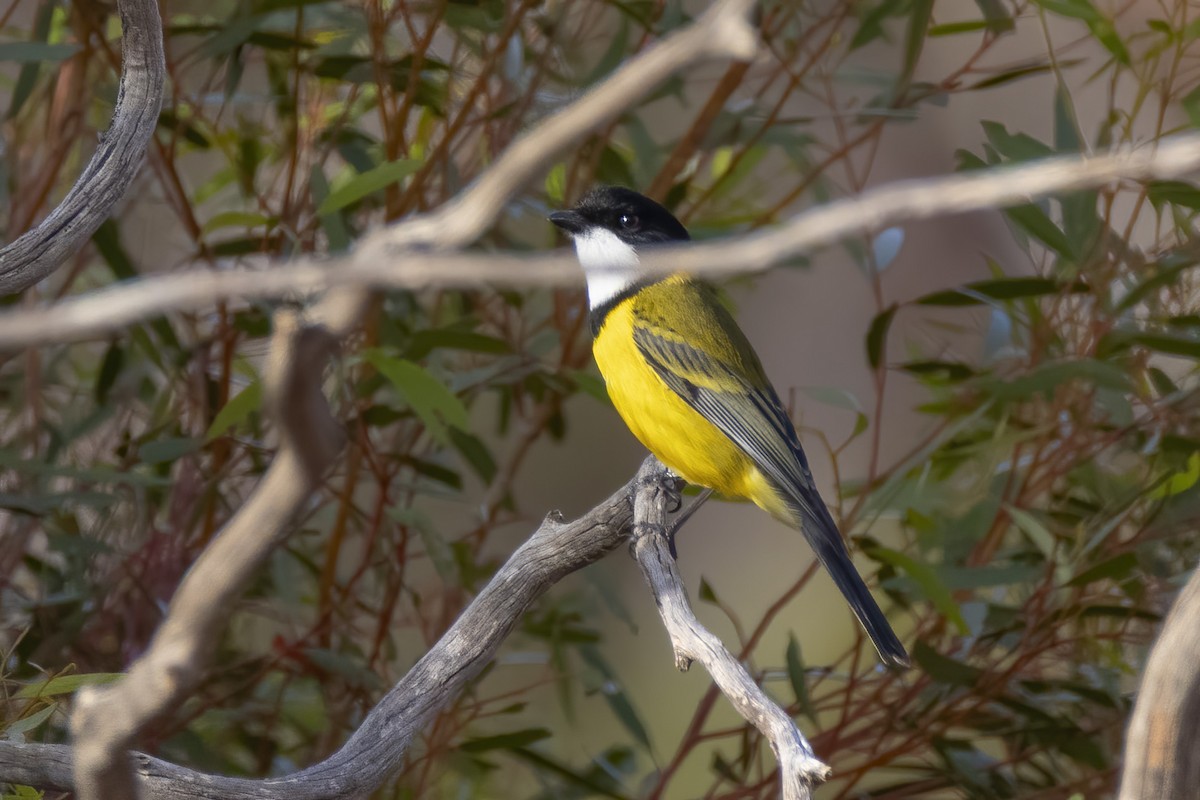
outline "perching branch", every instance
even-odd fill
[[[567,523],[552,513],[502,567],[446,633],[380,701],[343,747],[324,761],[287,777],[254,780],[206,775],[142,754],[134,754],[141,800],[217,800],[224,798],[271,800],[347,800],[363,796],[378,787],[401,766],[408,744],[486,665],[531,605],[564,576],[604,557],[628,539],[633,517],[633,494],[638,485],[634,479],[578,520]],[[0,781],[64,790],[76,788],[71,772],[71,748],[63,745],[21,744],[0,740]],[[121,685],[131,686],[132,673]],[[134,797],[115,793],[105,797]]]
[[[428,232],[441,247],[461,247],[466,241],[451,234],[461,225],[478,231],[479,222],[436,213],[416,218],[368,238],[361,249],[342,261],[305,258],[262,270],[190,271],[150,277],[37,309],[15,311],[0,315],[0,351],[105,334],[166,312],[206,308],[219,299],[249,300],[309,295],[336,287],[353,286],[381,289],[476,288],[482,285],[517,287],[578,285],[583,280],[575,258],[568,253],[521,257],[489,253],[410,253],[397,257],[398,242],[417,243],[414,232]],[[927,179],[900,181],[799,214],[776,228],[710,242],[648,251],[639,265],[649,273],[685,272],[710,276],[754,273],[849,236],[904,222],[1024,203],[1053,194],[1092,188],[1123,179],[1146,180],[1178,177],[1200,168],[1200,135],[1190,134],[1160,139],[1155,148],[1093,157],[1058,157],[1024,164]],[[481,215],[485,210],[464,198],[458,205]],[[504,204],[498,201],[486,219],[491,222]],[[509,150],[523,160],[523,141]],[[490,183],[482,181],[476,187],[491,194]],[[496,166],[508,166],[507,155]],[[582,108],[590,96],[571,109]]]
[[[1167,618],[1150,655],[1141,682],[1128,731],[1118,800],[1186,800],[1196,797],[1200,781],[1200,754],[1195,733],[1200,714],[1200,603],[1200,572],[1198,568],[1181,592]]]
[[[122,26],[122,72],[117,100],[110,127],[102,137],[92,157],[65,198],[40,224],[0,250],[0,296],[20,292],[47,277],[83,247],[128,189],[137,173],[147,145],[156,127],[162,98],[165,70],[161,23],[156,0],[117,0]]]
[[[813,788],[829,778],[830,768],[818,759],[806,739],[786,712],[772,701],[754,681],[742,665],[694,615],[667,541],[666,493],[662,485],[668,474],[657,460],[649,458],[638,472],[634,507],[632,551],[654,596],[656,605],[671,640],[677,668],[685,672],[693,661],[699,661],[710,674],[717,686],[744,719],[753,724],[769,741],[779,762],[783,800],[811,800]]]

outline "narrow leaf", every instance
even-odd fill
[[[883,360],[885,351],[887,334],[898,307],[895,303],[875,317],[870,325],[866,339],[866,347],[869,364],[873,368],[877,368]]]
[[[420,161],[412,159],[399,159],[381,165],[363,173],[356,175],[346,183],[333,191],[323,200],[317,210],[318,216],[330,214],[356,202],[401,180],[416,171],[421,165]]]

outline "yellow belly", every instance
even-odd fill
[[[667,466],[690,483],[710,487],[727,496],[748,498],[775,515],[780,513],[779,502],[754,463],[724,434],[670,389],[639,352],[633,338],[631,304],[626,301],[609,312],[602,329],[594,342],[594,355],[613,404],[634,435]]]

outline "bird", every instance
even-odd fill
[[[640,255],[652,248],[689,241],[688,231],[664,206],[630,188],[600,184],[586,193],[572,209],[552,212],[547,219],[570,238],[586,278],[594,357],[614,407],[637,439],[680,478],[728,497],[748,499],[788,526],[799,529],[847,601],[887,667],[908,668],[908,654],[851,561],[847,546],[817,489],[797,432],[750,342],[711,286],[684,273],[648,274],[639,268]]]

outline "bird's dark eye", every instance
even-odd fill
[[[639,226],[640,222],[639,218],[635,215],[631,214],[621,214],[618,218],[618,223],[621,228],[625,230],[634,230]]]

